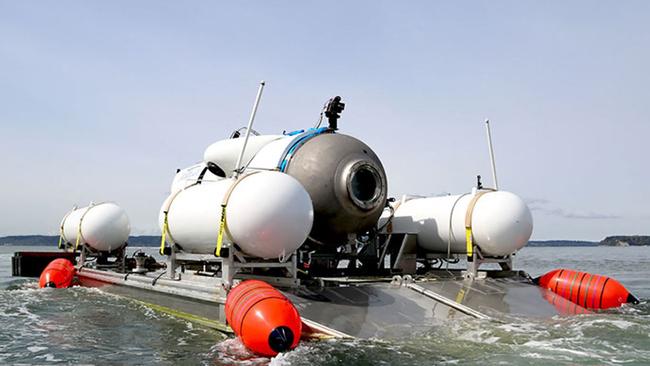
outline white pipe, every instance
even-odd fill
[[[494,187],[495,190],[498,190],[498,183],[495,162],[494,153],[491,135],[490,125],[488,119],[486,119],[485,123],[486,125],[487,137],[490,157],[492,172]]]
[[[255,101],[248,124],[244,141],[242,148],[235,167],[234,176],[236,179],[239,176],[242,162],[247,143],[250,135],[253,123],[257,110],[265,83],[263,80],[261,80],[257,95]]]

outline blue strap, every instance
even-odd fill
[[[308,140],[324,132],[328,131],[328,127],[322,127],[317,129],[313,128],[308,129],[307,131],[300,135],[296,138],[285,152],[278,166],[278,167],[281,172],[285,172],[289,162],[294,153]]]
[[[306,131],[303,129],[300,130],[296,130],[291,132],[285,133],[286,136],[292,136],[300,134]]]

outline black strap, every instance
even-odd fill
[[[197,184],[201,184],[202,181],[204,177],[206,172],[209,169],[206,167],[205,166],[199,175],[197,179]]]

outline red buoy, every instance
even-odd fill
[[[257,354],[265,356],[273,356],[296,347],[301,336],[302,322],[298,312],[290,300],[273,287],[265,282],[256,280],[245,280],[231,290],[226,298],[225,310],[227,322],[246,347]]]
[[[638,299],[626,289],[617,281],[609,277],[566,269],[557,269],[547,273],[542,276],[535,279],[534,282],[541,286],[570,301],[584,308],[591,309],[606,309],[614,307],[618,307],[625,303],[638,303]]]
[[[75,271],[74,265],[67,259],[59,258],[50,262],[43,271],[40,276],[39,283],[40,288],[48,287],[61,288],[66,288],[71,286]]]

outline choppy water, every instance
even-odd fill
[[[445,323],[423,334],[416,334],[396,342],[335,340],[303,343],[294,351],[270,359],[256,357],[248,353],[236,339],[228,338],[217,332],[152,310],[134,301],[105,293],[99,289],[79,288],[37,290],[36,279],[17,279],[11,277],[11,256],[14,251],[44,249],[38,248],[0,247],[0,364],[152,364],[255,365],[262,364],[283,365],[374,365],[487,364],[574,365],[579,364],[650,365],[650,287],[650,247],[609,248],[605,247],[558,248],[526,248],[519,253],[515,261],[516,267],[536,276],[555,268],[570,268],[608,275],[617,279],[642,300],[640,305],[600,314],[537,320],[521,319],[505,324],[472,319]]]

